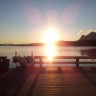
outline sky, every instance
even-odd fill
[[[96,27],[96,0],[0,0],[0,43],[11,43],[15,44],[24,43],[31,43],[44,42],[44,35],[47,31],[49,27],[50,26],[54,26],[54,27],[58,33],[59,39],[59,40],[70,41],[74,41],[79,39],[82,34],[87,34],[91,31],[95,31]],[[50,35],[49,38],[50,40]]]

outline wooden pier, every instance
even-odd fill
[[[44,58],[47,58],[43,56],[40,57],[36,56],[34,58],[34,64],[41,64],[41,67],[39,67],[27,66],[22,69],[23,68],[13,69],[9,70],[4,73],[0,74],[0,96],[96,96],[96,67],[60,67],[42,67],[42,64],[44,64]],[[70,57],[71,58],[76,60],[73,62],[70,61],[72,63],[76,64],[80,64],[83,62],[85,65],[86,63],[80,59],[89,59],[89,57],[83,57],[85,58],[77,57],[79,58],[74,57]],[[92,61],[89,61],[90,64],[96,64],[96,63],[93,59],[96,57],[91,57],[93,63],[90,62]],[[55,57],[54,59],[58,58],[60,59],[64,59],[65,57],[59,56],[61,57]],[[53,63],[53,62],[51,64],[59,63],[61,62],[57,62]],[[69,57],[67,57],[66,58],[69,60]],[[65,62],[61,64],[66,64]],[[47,61],[46,63],[48,63]],[[37,60],[38,59],[40,60]]]

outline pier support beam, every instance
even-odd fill
[[[76,68],[79,68],[79,59],[80,58],[76,57]]]
[[[42,58],[40,58],[40,68],[42,68]]]

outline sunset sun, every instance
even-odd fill
[[[54,27],[49,27],[45,34],[44,38],[46,38],[44,40],[46,41],[43,41],[47,44],[51,45],[52,44],[59,40],[59,35],[58,37],[57,29]]]

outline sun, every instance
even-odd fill
[[[52,27],[47,28],[49,29],[45,32],[44,38],[44,41],[45,43],[50,45],[54,43],[59,40],[59,38],[58,33],[56,28],[51,26]]]

